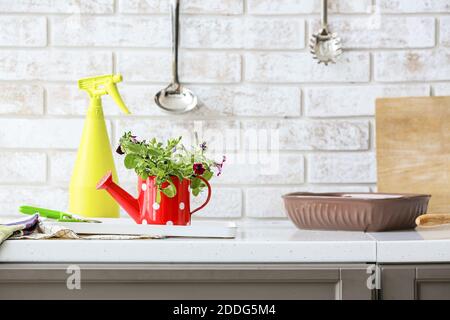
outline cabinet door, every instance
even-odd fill
[[[395,299],[412,300],[443,299],[450,300],[450,265],[446,264],[440,265],[411,265],[395,266],[393,265],[381,267],[381,298],[387,300]]]
[[[412,266],[381,266],[381,291],[380,295],[382,300],[411,300],[415,299],[415,268]]]
[[[371,300],[376,299],[377,290],[376,283],[372,283],[371,279],[369,279],[372,275],[371,270],[373,269],[368,269],[366,265],[359,267],[345,267],[340,269],[340,294],[339,298],[343,300]]]
[[[81,288],[69,290],[66,284],[69,276],[66,272],[67,265],[17,265],[0,264],[0,299],[115,299],[225,299],[371,299],[373,291],[367,288],[367,276],[365,266],[311,265],[286,264],[274,265],[225,264],[221,265],[204,264],[178,265],[142,264],[125,265],[121,264],[113,265],[80,265]]]
[[[417,267],[416,272],[416,299],[425,300],[431,299],[436,300],[444,299],[446,300],[450,300],[450,265],[437,265],[433,266],[421,266]]]

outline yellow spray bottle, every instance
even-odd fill
[[[100,217],[115,218],[119,217],[119,206],[107,193],[96,190],[96,185],[103,175],[111,169],[114,181],[118,180],[114,162],[110,142],[107,131],[102,106],[101,96],[107,94],[111,96],[124,113],[129,114],[129,112],[117,90],[116,83],[122,82],[122,76],[118,74],[116,75],[106,75],[80,79],[78,82],[79,89],[87,91],[89,95],[90,101],[75,164],[70,182],[69,197],[69,212],[87,217]]]

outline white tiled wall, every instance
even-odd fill
[[[108,96],[104,99],[109,131],[114,144],[124,130],[134,130],[140,137],[165,136],[192,132],[200,125],[206,137],[220,149],[226,144],[229,159],[222,177],[215,179],[213,200],[202,216],[228,219],[284,218],[280,194],[293,191],[371,191],[376,183],[374,144],[374,101],[376,97],[443,95],[450,94],[450,0],[330,0],[330,25],[342,37],[345,51],[338,64],[326,67],[315,63],[307,49],[309,35],[318,27],[320,0],[182,0],[181,79],[201,98],[200,108],[188,115],[172,117],[159,111],[153,103],[153,95],[170,80],[170,29],[167,0],[0,0],[0,214],[14,213],[18,205],[26,203],[64,209],[67,205],[67,187],[87,105],[87,95],[77,90],[76,81],[80,77],[121,71],[125,80],[119,88],[133,115],[124,117]],[[269,154],[249,138],[251,132],[276,132],[276,145],[280,154]],[[118,157],[117,165],[123,184],[133,190],[133,174],[124,170]],[[257,164],[247,160],[253,153],[260,160]],[[223,133],[221,137],[207,135],[214,130]]]

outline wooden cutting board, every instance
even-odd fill
[[[378,99],[376,103],[376,137],[378,188],[378,192],[411,193],[432,194],[429,206],[428,213],[450,213],[450,97],[415,97],[413,98],[394,98]]]

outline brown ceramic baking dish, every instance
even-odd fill
[[[373,232],[391,230],[410,229],[415,227],[415,219],[420,215],[426,213],[430,195],[406,194],[362,193],[291,193],[283,196],[285,207],[289,218],[296,226],[303,229],[369,231]]]

